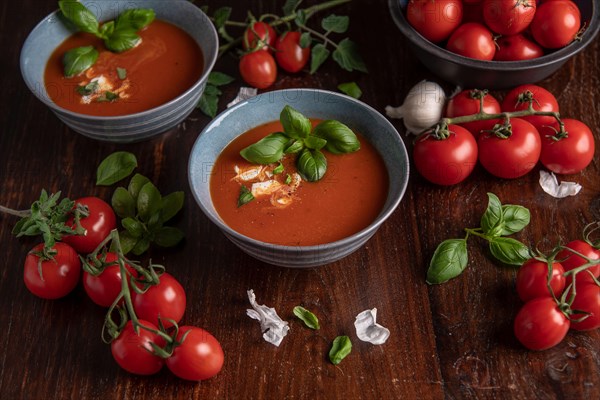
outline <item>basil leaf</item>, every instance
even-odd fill
[[[305,148],[300,154],[297,161],[297,165],[298,171],[304,179],[310,182],[315,182],[323,178],[327,169],[327,161],[324,155],[318,150],[312,150]]]
[[[295,139],[306,138],[310,134],[312,126],[309,119],[299,112],[287,104],[282,110],[280,114],[280,122],[282,123],[284,132],[289,137]]]
[[[286,178],[284,183],[287,185],[289,185],[291,183],[292,179],[291,175],[289,173],[288,175],[287,173]]]
[[[285,154],[294,154],[299,152],[304,148],[304,144],[303,140],[297,139],[299,140],[294,140],[291,144],[286,147],[284,151]]]
[[[242,185],[240,188],[240,194],[238,198],[237,206],[238,208],[254,200],[255,198],[247,187]]]
[[[358,48],[355,43],[346,38],[341,41],[338,46],[334,51],[332,55],[333,59],[344,69],[348,71],[356,70],[362,72],[368,72],[368,71],[364,62],[358,51]]]
[[[155,17],[155,12],[151,9],[128,9],[123,12],[117,17],[116,24],[117,29],[128,28],[134,29],[136,31],[140,30],[144,28],[154,21]]]
[[[108,38],[104,40],[105,46],[111,51],[118,53],[120,53],[133,48],[139,44],[141,40],[140,36],[137,33],[133,28],[125,28],[121,29],[116,29]]]
[[[147,251],[150,245],[150,240],[147,238],[141,238],[140,240],[139,238],[135,245],[132,249],[131,251],[134,255],[138,256],[142,254]]]
[[[337,88],[342,92],[356,99],[358,99],[362,96],[362,92],[359,86],[354,82],[347,82],[349,83],[344,83],[340,84]]]
[[[335,154],[343,154],[360,150],[360,143],[357,137],[350,128],[338,121],[332,120],[327,120],[320,123],[314,128],[313,133],[316,136],[327,140],[326,149]]]
[[[134,247],[136,247],[137,241],[138,243],[138,238],[133,237],[129,232],[125,231],[121,231],[120,233],[119,231],[119,239],[121,247],[122,250],[124,254],[127,254],[132,251]]]
[[[307,137],[303,140],[306,147],[310,149],[316,150],[320,150],[321,149],[327,144],[327,140],[324,139],[313,135]]]
[[[152,215],[156,213],[160,210],[162,206],[161,195],[157,188],[156,188],[152,182],[147,182],[140,190],[137,199],[137,204],[138,214],[140,218],[144,221],[148,221]]]
[[[148,218],[146,223],[149,231],[154,231],[162,227],[163,224],[160,217],[161,214],[159,209],[158,211],[153,214]]]
[[[348,30],[349,22],[349,16],[339,16],[332,14],[322,19],[321,25],[324,30],[328,32],[340,33],[344,33]]]
[[[216,116],[218,108],[218,96],[214,95],[210,95],[206,93],[206,89],[213,85],[207,84],[205,90],[198,103],[196,107],[200,109],[204,114],[212,118]]]
[[[350,354],[352,348],[352,344],[348,336],[339,336],[334,339],[332,347],[329,352],[329,358],[331,362],[335,365],[339,364],[346,356]]]
[[[113,33],[115,29],[115,22],[113,21],[109,21],[100,26],[99,31],[97,35],[99,37],[102,39],[106,39],[113,34]]]
[[[146,177],[140,174],[136,173],[131,179],[128,187],[128,191],[131,195],[135,202],[137,202],[138,197],[139,193],[143,186],[149,182],[151,181]]]
[[[290,15],[290,14],[294,13],[296,9],[302,0],[287,0],[282,8],[282,9],[284,16]]]
[[[223,93],[222,92],[217,86],[213,85],[209,85],[207,84],[204,91],[205,94],[211,96],[219,96]]]
[[[122,187],[118,187],[113,194],[111,201],[112,207],[116,214],[121,218],[131,217],[135,217],[136,210],[136,206],[135,201],[131,195],[126,189]]]
[[[312,41],[311,36],[309,32],[305,32],[300,35],[299,43],[300,47],[304,49],[309,47]]]
[[[436,249],[430,263],[427,273],[427,278],[426,280],[428,284],[440,284],[458,276],[463,272],[467,265],[468,261],[467,243],[465,239],[450,239],[441,243]]]
[[[294,315],[304,322],[306,326],[312,329],[316,330],[320,329],[319,322],[318,318],[313,313],[301,306],[296,306],[293,310]]]
[[[272,170],[273,174],[275,175],[283,173],[284,169],[284,167],[282,163],[278,163],[280,164],[275,168]]]
[[[240,155],[249,162],[259,164],[268,164],[279,161],[282,157],[285,146],[288,143],[289,139],[286,135],[280,132],[276,132],[267,136],[255,143],[241,150]]]
[[[127,70],[124,68],[118,67],[116,68],[118,77],[121,80],[125,80],[127,77]]]
[[[65,77],[70,78],[80,74],[95,64],[99,53],[93,46],[85,46],[72,49],[66,52],[63,57],[64,73]]]
[[[81,3],[75,0],[60,0],[58,3],[61,11],[64,16],[77,27],[80,31],[94,34],[98,33],[99,24],[96,16]]]
[[[233,8],[229,7],[222,7],[218,9],[214,12],[213,18],[215,27],[217,30],[223,27],[224,27],[225,23],[229,18],[231,14]]]
[[[80,95],[85,96],[91,95],[97,91],[99,87],[99,85],[97,81],[91,81],[91,82],[84,86],[78,86],[76,90]]]
[[[185,196],[183,191],[177,191],[179,192],[174,192],[162,198],[162,207],[160,211],[160,220],[164,223],[172,218],[182,209]]]
[[[489,241],[489,248],[493,256],[498,260],[505,264],[519,266],[523,264],[527,259],[531,258],[530,252],[527,246],[515,239],[503,237],[496,237]]]
[[[528,209],[522,206],[514,205],[503,205],[502,208],[504,220],[503,231],[502,229],[501,235],[505,236],[510,235],[516,233],[520,231],[528,225],[530,221],[530,213]]]
[[[311,64],[309,73],[314,74],[325,61],[326,61],[330,54],[330,52],[323,44],[319,43],[314,46],[311,51]]]
[[[502,205],[500,201],[496,195],[492,193],[487,193],[489,199],[487,208],[481,219],[481,227],[486,235],[493,237],[500,236],[504,227],[504,222],[503,218]]]
[[[236,80],[232,77],[224,73],[216,71],[214,71],[209,74],[208,78],[207,83],[216,86],[221,86],[226,85]]]
[[[158,245],[162,247],[173,247],[180,243],[185,236],[183,232],[179,229],[174,227],[162,227],[155,232],[154,233],[154,242]]]
[[[118,93],[114,93],[109,91],[105,91],[103,95],[96,98],[96,102],[111,102],[116,100],[120,97]]]
[[[129,176],[137,166],[137,160],[134,154],[123,151],[119,151],[111,154],[104,159],[98,167],[96,175],[97,176],[96,185],[109,186]]]
[[[121,223],[126,230],[131,236],[135,238],[139,238],[143,235],[144,231],[144,227],[140,222],[133,218],[129,217],[122,219]]]

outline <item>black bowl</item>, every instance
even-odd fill
[[[537,82],[544,79],[556,71],[570,58],[584,49],[595,37],[600,29],[600,16],[597,1],[593,0],[574,0],[581,12],[582,22],[586,27],[580,41],[576,41],[563,48],[535,59],[520,61],[485,61],[468,58],[451,52],[431,42],[418,33],[408,22],[405,17],[400,0],[388,0],[389,7],[393,18],[400,30],[408,39],[412,49],[419,60],[431,71],[445,80],[465,88],[476,88],[499,89],[517,86],[521,84]]]

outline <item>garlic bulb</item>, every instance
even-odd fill
[[[403,119],[403,122],[409,133],[418,134],[437,123],[442,117],[446,99],[445,93],[442,87],[434,82],[423,80],[415,85],[409,92],[406,97],[403,104],[399,107],[387,106],[385,110],[388,117]]]

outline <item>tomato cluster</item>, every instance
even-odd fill
[[[508,61],[524,60],[540,57],[547,51],[564,47],[577,39],[581,28],[581,17],[580,10],[574,2],[569,0],[464,0],[410,0],[407,6],[407,20],[421,35],[432,42],[440,44],[450,51],[466,57],[483,60]]]
[[[242,43],[246,53],[240,58],[239,65],[240,74],[246,83],[258,89],[264,89],[270,86],[275,82],[277,75],[277,66],[288,72],[293,73],[299,72],[308,62],[310,55],[310,47],[301,47],[301,35],[299,31],[287,31],[278,36],[273,27],[262,21],[255,21],[245,30]]]
[[[600,285],[597,280],[600,276],[600,250],[586,240],[574,240],[569,243],[556,255],[554,260],[548,260],[533,258],[524,263],[518,272],[516,279],[517,292],[524,304],[517,314],[514,321],[514,332],[518,340],[527,348],[533,350],[543,350],[553,347],[562,341],[569,330],[587,331],[600,328]]]
[[[461,182],[469,176],[478,161],[492,175],[506,179],[518,178],[528,173],[541,161],[542,165],[554,173],[563,174],[579,173],[589,165],[594,156],[595,144],[592,132],[584,123],[574,119],[561,119],[560,124],[553,114],[559,112],[559,105],[554,96],[542,87],[530,84],[517,87],[509,92],[501,103],[486,91],[465,90],[450,99],[446,107],[445,118],[472,116],[473,121],[448,126],[446,135],[441,136],[430,130],[416,140],[414,148],[414,160],[416,168],[427,180],[440,185],[451,185]],[[507,118],[507,116],[516,114],[521,116]],[[490,115],[481,117],[482,113]]]

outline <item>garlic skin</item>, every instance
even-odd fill
[[[435,82],[424,80],[415,85],[408,93],[402,105],[398,107],[386,106],[385,110],[388,117],[392,118],[403,119],[403,122],[408,132],[416,135],[439,122],[442,117],[446,101],[446,96],[442,87]]]

